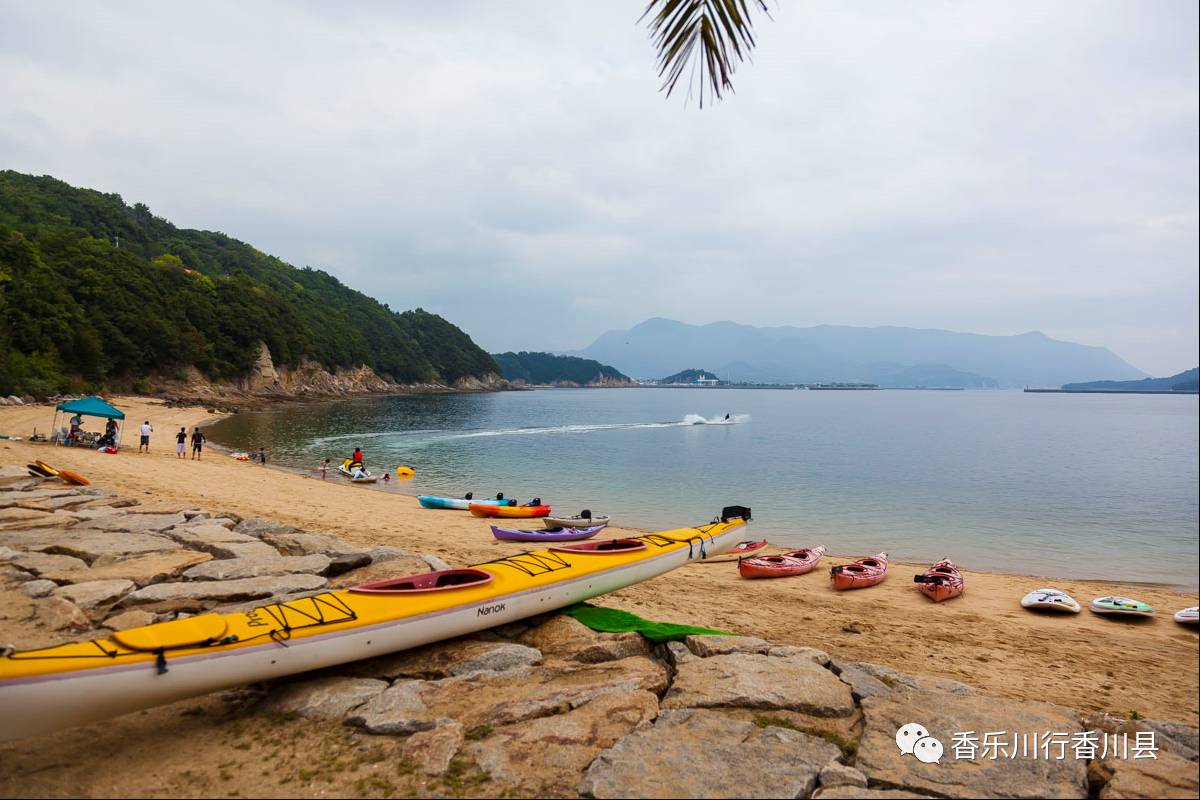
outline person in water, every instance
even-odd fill
[[[730,414],[728,413],[727,413],[724,418],[725,421],[729,421],[731,418]]]

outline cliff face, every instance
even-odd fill
[[[402,384],[386,379],[367,366],[347,367],[331,371],[314,362],[306,360],[296,367],[276,366],[267,345],[261,344],[254,365],[248,373],[236,382],[212,381],[193,368],[186,371],[181,379],[164,382],[156,388],[170,400],[228,404],[233,403],[254,405],[266,399],[310,399],[343,397],[368,394],[431,393],[454,391],[494,391],[506,388],[508,383],[495,374],[462,378],[450,385],[435,383],[416,383]]]

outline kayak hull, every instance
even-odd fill
[[[887,578],[888,558],[886,553],[880,553],[873,557],[860,559],[850,564],[838,566],[831,568],[831,582],[834,589],[841,591],[865,588],[879,584]]]
[[[609,524],[611,518],[606,515],[599,515],[592,517],[582,517],[578,516],[570,517],[556,517],[548,516],[544,518],[544,522],[547,528],[580,528],[603,527]]]
[[[491,499],[474,500],[420,495],[417,499],[423,508],[434,509],[468,510],[470,505],[474,503],[481,505],[512,505],[516,501]]]
[[[491,529],[495,538],[502,541],[537,542],[573,541],[587,539],[594,536],[603,530],[604,526],[600,525],[587,528],[549,528],[541,530],[525,530],[504,528],[493,525]]]
[[[935,602],[940,602],[960,596],[964,590],[965,586],[962,574],[949,560],[944,560],[934,565],[923,573],[913,577],[920,591]]]
[[[475,632],[574,604],[657,576],[695,560],[730,549],[742,539],[745,522],[735,519],[699,528],[688,528],[637,537],[647,546],[632,552],[533,552],[475,566],[494,578],[486,583],[431,592],[393,596],[341,590],[234,614],[210,615],[228,623],[219,629],[240,637],[168,651],[132,652],[110,639],[38,651],[10,652],[0,658],[0,740],[34,736],[218,690],[378,656]],[[320,603],[324,614],[318,624],[304,605]],[[138,630],[149,641],[163,623]],[[285,632],[278,617],[300,621]],[[540,572],[530,567],[533,562],[555,565]]]
[[[743,578],[752,579],[786,577],[804,574],[812,571],[822,559],[825,552],[825,546],[819,546],[815,548],[798,550],[783,554],[739,559],[738,566],[739,573]]]
[[[472,502],[468,507],[471,514],[478,517],[487,518],[532,518],[547,517],[551,512],[551,507],[546,505],[532,506],[492,506],[480,503]]]

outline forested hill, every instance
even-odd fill
[[[1065,384],[1062,389],[1073,390],[1146,391],[1196,391],[1200,385],[1200,368],[1193,368],[1172,376],[1160,378],[1148,378],[1136,381],[1099,381]]]
[[[615,369],[596,361],[568,356],[560,356],[543,352],[523,352],[509,352],[492,355],[502,371],[504,379],[534,384],[572,383],[580,386],[602,384],[630,384],[630,379]]]
[[[234,380],[248,373],[265,341],[276,366],[297,366],[308,359],[329,370],[365,365],[396,383],[445,382],[500,373],[495,361],[456,326],[421,309],[397,313],[318,269],[295,267],[221,233],[177,228],[139,203],[129,207],[118,195],[76,188],[56,179],[0,170],[0,394],[82,391],[154,374],[168,375],[193,365],[213,380]]]

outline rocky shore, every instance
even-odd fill
[[[0,744],[0,794],[75,795],[90,771],[118,758],[130,768],[154,753],[157,784],[133,767],[109,778],[96,794],[218,794],[511,796],[880,797],[1195,797],[1197,790],[1197,728],[1170,722],[1109,717],[1040,702],[998,697],[953,680],[909,674],[809,647],[779,646],[752,636],[696,636],[654,647],[637,634],[597,634],[568,616],[550,614],[469,637],[199,699],[49,736]],[[331,535],[207,509],[148,507],[98,488],[76,488],[7,468],[0,471],[0,627],[5,641],[27,648],[207,611],[242,609],[382,577],[445,567],[439,558],[392,547],[356,548]],[[1077,757],[1069,746],[1063,758],[977,756],[970,763],[953,757],[951,735],[959,731],[1060,735],[1069,738],[1154,734],[1155,758]],[[923,763],[897,749],[896,729],[917,721],[945,744],[942,763]],[[221,759],[197,779],[195,758]],[[155,750],[166,729],[181,747]]]

